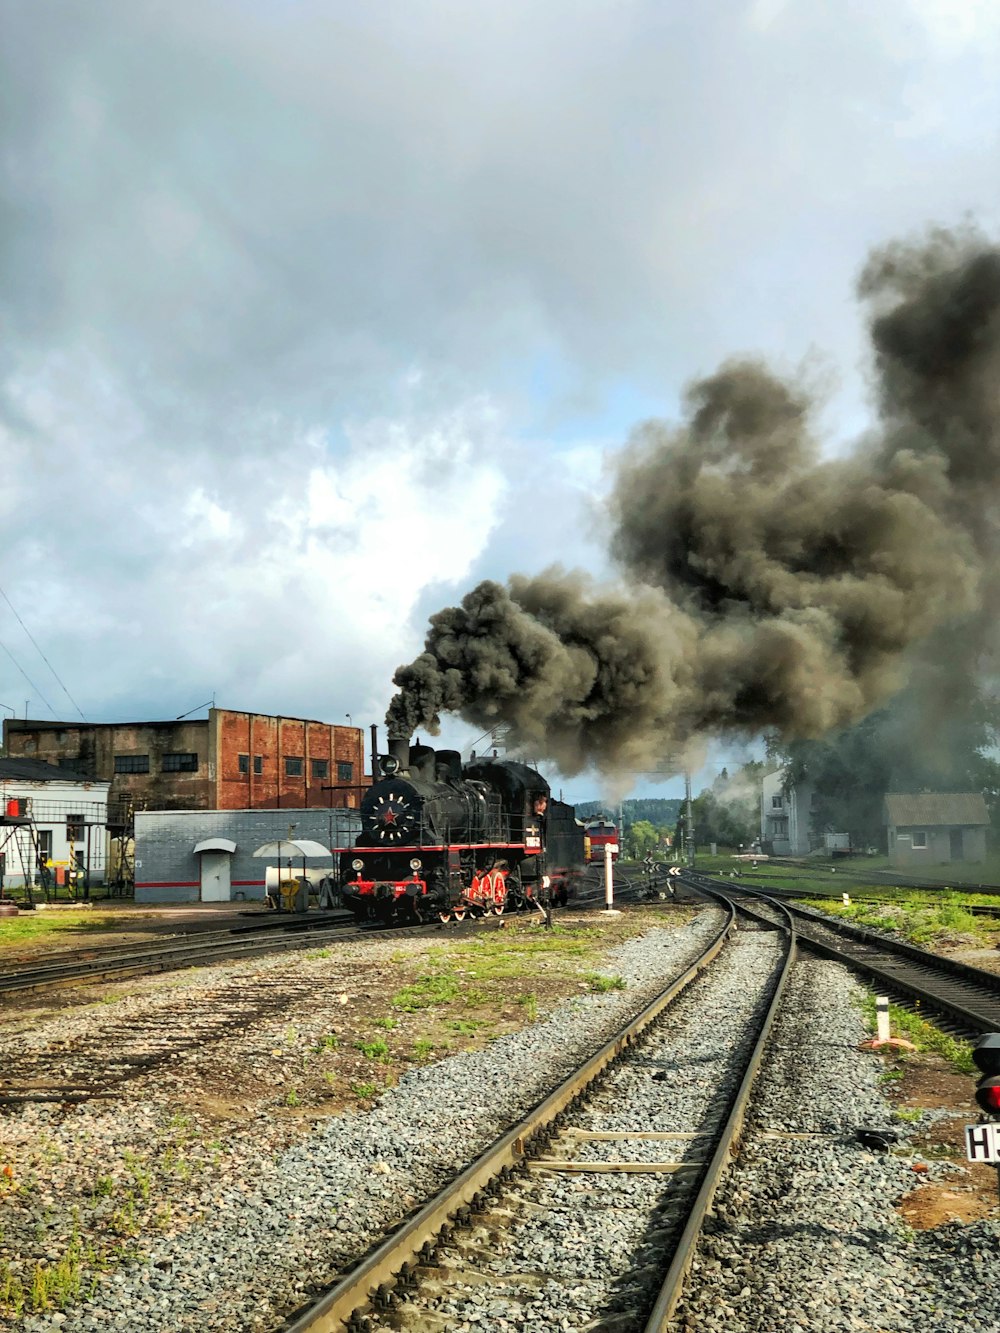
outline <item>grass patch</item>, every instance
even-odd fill
[[[586,973],[584,977],[588,990],[594,993],[605,993],[626,988],[626,982],[619,976],[610,976],[597,973]]]
[[[972,1045],[968,1042],[952,1037],[921,1017],[897,1005],[889,1004],[890,1029],[895,1035],[902,1036],[914,1044],[918,1053],[934,1053],[946,1060],[956,1071],[965,1074],[975,1074],[977,1070],[972,1060]],[[861,1006],[870,1030],[876,1031],[876,996],[866,994]],[[906,1052],[896,1053],[896,1058],[905,1061]],[[898,1077],[902,1077],[902,1071],[891,1071]]]
[[[124,919],[116,914],[96,913],[91,909],[53,911],[38,911],[0,919],[0,949],[52,934],[95,933],[120,930]],[[128,918],[129,923],[135,920],[135,916],[130,914]]]
[[[367,1058],[383,1062],[387,1062],[390,1058],[387,1042],[382,1038],[377,1038],[370,1041],[360,1040],[353,1043],[355,1049],[361,1052]]]
[[[349,1085],[351,1093],[360,1100],[370,1100],[377,1096],[379,1089],[377,1084],[372,1082],[357,1082]]]
[[[962,936],[987,948],[995,942],[1000,931],[1000,921],[994,918],[974,916],[968,909],[968,897],[947,891],[932,897],[922,892],[908,893],[898,891],[894,895],[875,903],[854,900],[849,904],[823,899],[809,899],[806,905],[830,915],[861,925],[897,934],[909,942],[923,947]]]
[[[486,1020],[464,1019],[450,1020],[447,1025],[450,1030],[461,1035],[472,1036],[479,1032],[483,1029],[491,1026]]]
[[[449,972],[420,976],[415,982],[400,989],[391,999],[391,1005],[405,1012],[413,1012],[452,1002],[460,992],[460,983],[458,977]]]

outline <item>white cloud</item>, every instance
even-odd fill
[[[89,429],[60,405],[60,389],[80,385],[61,365],[28,385],[8,386],[22,417],[22,431],[7,430],[1,444],[7,456],[18,455],[19,504],[8,508],[8,539],[18,557],[8,561],[7,591],[90,716],[120,715],[123,705],[178,712],[192,693],[215,693],[221,702],[273,711],[380,716],[391,690],[390,673],[409,654],[420,627],[410,623],[418,600],[431,587],[458,592],[501,518],[505,482],[500,462],[506,446],[500,414],[486,398],[405,419],[367,420],[346,428],[347,447],[339,452],[318,427],[293,434],[264,462],[255,454],[224,458],[161,455],[147,439],[116,439],[107,416],[129,420],[126,406],[104,391],[89,399]],[[51,701],[45,670],[22,641],[19,654]],[[45,440],[45,449],[32,454],[31,439]],[[54,471],[50,459],[60,454],[65,466]]]
[[[232,703],[312,713],[384,704],[392,668],[419,648],[425,611],[462,594],[464,580],[575,560],[600,568],[600,526],[587,500],[600,492],[599,455],[630,423],[603,409],[624,385],[624,401],[675,401],[679,386],[731,353],[756,349],[794,366],[816,346],[836,369],[830,419],[861,419],[861,330],[850,287],[870,244],[969,213],[994,226],[1000,97],[996,76],[998,8],[989,0],[889,0],[845,7],[779,0],[668,7],[659,0],[516,0],[494,7],[430,0],[374,9],[333,0],[248,5],[239,0],[134,0],[117,5],[35,0],[0,6],[0,496],[7,589],[87,707],[103,716],[180,710],[215,691]]]

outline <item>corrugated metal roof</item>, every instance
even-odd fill
[[[63,781],[76,784],[86,782],[98,785],[97,781],[77,772],[42,761],[28,758],[13,757],[0,759],[0,780],[23,781]],[[106,781],[99,785],[108,785]]]
[[[919,826],[953,826],[984,825],[990,822],[983,796],[979,793],[922,793],[918,794],[888,794],[885,798],[888,823],[896,827]]]

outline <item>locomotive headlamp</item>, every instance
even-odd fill
[[[414,872],[419,871],[422,867],[422,861],[418,858],[415,857],[410,860],[409,865]]]
[[[386,776],[392,776],[399,770],[399,761],[397,757],[393,755],[385,755],[380,758],[379,762],[381,771]]]
[[[355,871],[359,871],[363,869],[365,862],[359,858],[352,861],[352,867]]]

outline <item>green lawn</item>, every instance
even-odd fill
[[[48,934],[53,934],[63,937],[60,942],[72,943],[72,935],[120,930],[123,923],[122,915],[97,912],[92,909],[83,908],[60,910],[56,912],[39,911],[30,913],[23,913],[15,917],[0,917],[0,949],[12,947]],[[135,915],[130,913],[129,921],[135,921]]]

